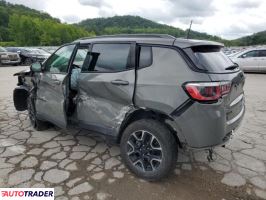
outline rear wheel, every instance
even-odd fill
[[[46,122],[39,120],[36,115],[35,103],[35,99],[32,94],[30,95],[29,96],[27,102],[28,114],[30,121],[34,129],[38,130],[36,131],[41,131],[47,129],[48,126]]]
[[[177,158],[177,153],[178,149],[176,141],[172,134],[164,125],[157,121],[148,119],[145,119],[134,122],[127,127],[123,133],[120,146],[121,146],[121,155],[125,163],[131,171],[141,178],[151,181],[159,180],[165,177],[170,174],[174,168],[176,164]]]

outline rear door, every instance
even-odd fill
[[[259,71],[262,72],[266,72],[266,50],[259,50]]]
[[[65,128],[67,124],[65,109],[65,102],[67,94],[68,78],[68,73],[69,63],[71,63],[72,56],[74,49],[75,51],[76,46],[75,44],[71,44],[62,47],[55,52],[44,64],[44,69],[43,73],[40,73],[38,78],[39,80],[37,87],[36,110],[38,118],[44,119],[51,122],[56,125],[62,128]]]
[[[79,123],[89,130],[96,130],[108,134],[114,134],[124,118],[125,114],[129,111],[132,104],[133,104],[132,100],[134,91],[135,77],[135,44],[130,42],[117,43],[113,42],[114,43],[95,43],[91,45],[91,53],[87,57],[83,65],[81,73],[78,80],[78,93],[77,114]]]

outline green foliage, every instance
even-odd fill
[[[83,27],[89,31],[94,31],[98,35],[119,34],[142,33],[153,33],[168,34],[177,37],[186,37],[188,30],[184,30],[170,26],[154,22],[137,16],[116,16],[108,18],[101,18],[89,19],[82,21],[77,25]],[[254,34],[251,36],[244,37],[236,40],[226,40],[219,37],[191,30],[188,38],[196,39],[217,41],[223,43],[227,46],[240,46],[253,45],[266,44],[266,31]]]
[[[0,42],[0,46],[4,47],[9,46],[16,46],[16,43],[14,42]]]
[[[237,46],[241,45],[242,46],[259,45],[266,45],[266,31],[261,31],[263,32],[259,32],[254,34],[250,36],[243,37],[235,40],[232,40],[232,44],[233,43]]]
[[[53,18],[49,15],[20,5],[14,5],[7,3],[4,1],[0,1],[0,41],[13,41],[16,45],[21,46],[27,46],[50,45],[59,45],[70,42],[77,39],[81,37],[90,36],[95,36],[94,32],[89,32],[82,28],[74,25],[70,25],[61,23],[58,19]]]
[[[89,31],[94,31],[98,35],[119,34],[142,33],[153,33],[168,34],[177,37],[187,37],[187,31],[167,25],[154,22],[150,20],[145,19],[138,16],[127,16],[116,16],[108,18],[102,18],[88,19],[81,22],[78,25],[84,28]],[[212,36],[205,33],[195,32],[197,31],[190,31],[190,38],[197,39],[206,39],[211,40],[218,41],[222,42],[223,40],[216,36]]]
[[[48,45],[59,45],[70,42],[79,38],[87,36],[117,34],[144,33],[148,33],[169,34],[176,37],[186,37],[188,30],[184,30],[167,25],[158,23],[136,16],[116,16],[108,18],[102,18],[88,19],[81,22],[76,25],[70,25],[61,23],[60,20],[52,17],[46,13],[31,9],[22,5],[15,5],[8,3],[3,0],[0,0],[0,40],[1,44],[9,44],[23,46]],[[252,35],[234,40],[225,40],[219,37],[191,30],[188,38],[197,39],[211,40],[224,43],[227,46],[241,46],[266,44],[266,31],[257,33]],[[13,43],[4,43],[7,41],[11,41]]]

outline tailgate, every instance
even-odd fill
[[[245,79],[244,75],[242,71],[237,72],[225,74],[209,74],[212,81],[219,81],[223,80],[231,82],[231,86],[230,93],[223,97],[226,108],[226,117],[227,125],[231,125],[232,124],[239,119],[244,111],[244,91],[243,86],[244,88]]]

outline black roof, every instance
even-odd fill
[[[109,35],[99,36],[87,38],[82,38],[75,41],[76,42],[84,43],[99,42],[113,42],[111,41],[118,42],[126,42],[130,41],[139,43],[152,44],[169,45],[173,45],[181,48],[185,48],[193,46],[210,45],[221,46],[225,46],[222,44],[217,42],[202,40],[197,40],[180,38],[176,38],[170,35],[162,34],[120,34],[116,35]]]

